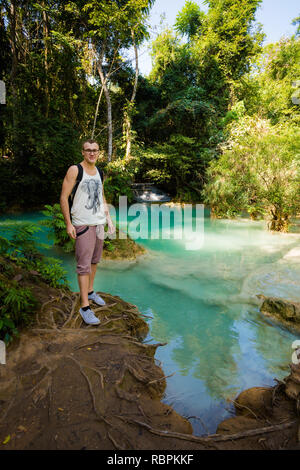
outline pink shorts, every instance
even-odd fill
[[[75,257],[76,255],[77,267],[76,272],[80,275],[89,274],[91,271],[91,264],[95,264],[99,263],[102,255],[103,247],[103,239],[97,238],[96,233],[96,226],[90,226],[84,225],[82,226],[76,226]]]

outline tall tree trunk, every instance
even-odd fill
[[[92,133],[91,137],[94,138],[94,137],[99,109],[100,104],[103,92],[104,86],[102,85],[100,93],[98,99],[95,113],[93,126]],[[114,64],[117,55],[118,49],[117,47],[115,50],[113,59],[111,63],[110,69],[105,78],[105,82],[107,83],[110,77],[113,72],[112,68]],[[103,61],[103,56],[102,59]]]
[[[112,138],[113,134],[112,115],[112,109],[110,95],[109,90],[107,86],[107,81],[103,69],[102,64],[104,56],[105,49],[105,45],[103,45],[100,55],[99,59],[97,60],[96,52],[96,48],[94,46],[94,51],[95,53],[97,70],[102,84],[104,94],[106,99],[107,105],[107,114],[108,136],[108,161],[110,162],[112,158]]]
[[[138,82],[139,69],[138,58],[138,52],[137,47],[135,42],[134,33],[132,29],[131,34],[133,42],[135,54],[135,76],[133,92],[131,98],[129,105],[126,108],[124,115],[125,136],[126,138],[126,151],[125,158],[129,157],[131,153],[132,134],[131,127],[131,114],[132,108],[136,95],[137,88]]]
[[[17,14],[16,10],[17,6],[16,4],[16,0],[11,0],[9,9],[7,13],[8,13],[10,25],[10,31],[9,40],[11,48],[12,58],[12,62],[10,76],[10,82],[12,93],[12,105],[13,127],[12,137],[13,143],[13,151],[16,152],[16,146],[17,122],[17,102],[18,92],[16,80],[17,74],[18,61],[17,50],[16,27]]]
[[[97,118],[99,112],[99,108],[103,92],[103,85],[102,85],[100,93],[98,99],[95,113],[93,127],[91,137],[93,140],[94,138],[96,126]]]
[[[45,79],[45,115],[47,119],[49,115],[50,94],[49,89],[49,58],[48,60],[49,52],[49,46],[48,42],[49,32],[49,23],[47,11],[43,10],[43,25],[44,47],[44,64],[46,76]],[[43,7],[45,7],[45,1],[43,1]]]

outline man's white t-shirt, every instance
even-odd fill
[[[83,176],[76,191],[71,211],[72,223],[75,226],[89,225],[93,226],[97,225],[106,224],[106,218],[104,208],[102,182],[97,168],[95,175],[89,175],[83,169]]]

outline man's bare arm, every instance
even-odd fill
[[[108,226],[108,233],[111,234],[115,232],[115,228],[110,216],[109,210],[105,196],[104,191],[104,187],[103,189],[103,195],[104,211],[105,213]]]
[[[78,170],[76,165],[72,165],[68,170],[63,182],[61,194],[60,199],[60,204],[61,208],[65,221],[66,225],[66,229],[69,236],[74,239],[76,238],[76,230],[72,224],[69,211],[69,207],[68,198],[76,182]]]

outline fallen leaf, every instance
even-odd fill
[[[19,282],[23,277],[23,275],[21,274],[16,275],[13,279],[13,281]]]
[[[11,437],[9,434],[4,440],[4,441],[1,443],[5,445],[6,444],[10,441]]]

